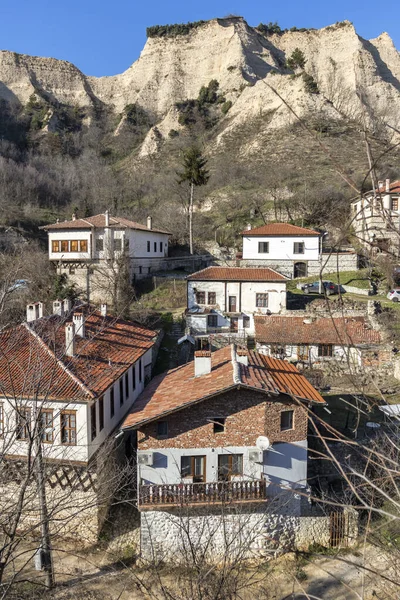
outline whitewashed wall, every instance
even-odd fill
[[[319,256],[319,236],[311,237],[289,236],[285,237],[271,236],[272,237],[264,236],[248,236],[250,237],[243,236],[243,259],[258,259],[283,260],[287,259],[299,261],[318,260]],[[293,250],[295,242],[304,242],[304,254],[294,254]],[[258,247],[259,242],[269,242],[269,253],[259,253]]]
[[[208,281],[188,281],[188,309],[192,308],[197,305],[196,298],[196,293],[194,290],[206,292],[206,305],[208,300],[208,292],[216,292],[216,304],[218,309],[223,312],[227,312],[229,308],[228,302],[230,296],[236,296],[236,306],[237,312],[244,312],[262,314],[266,314],[268,310],[273,313],[279,313],[282,309],[286,307],[286,282],[240,282],[226,282]],[[256,307],[256,293],[269,293],[268,308],[265,309]]]
[[[317,363],[328,362],[334,360],[339,360],[343,362],[349,361],[352,366],[361,366],[361,349],[357,348],[337,345],[333,346],[333,357],[322,357],[318,355],[318,345],[308,345],[308,354],[310,363]],[[298,352],[300,343],[299,345],[284,345],[285,349],[285,358],[288,360],[299,360]],[[271,345],[258,342],[256,344],[256,348],[258,352],[267,356],[272,355],[271,350]],[[278,347],[280,344],[276,344]]]

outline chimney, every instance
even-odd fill
[[[72,299],[67,298],[63,300],[63,308],[64,314],[68,314],[71,310],[72,305],[71,300]]]
[[[107,209],[105,212],[105,227],[109,227],[110,223],[109,216],[109,212]]]
[[[76,213],[73,213],[72,216],[72,221],[75,221],[76,219]]]
[[[74,312],[73,315],[73,321],[76,335],[77,335],[83,338],[85,337],[85,324],[84,315],[83,311],[79,312]]]
[[[248,352],[246,349],[242,348],[237,348],[236,351],[236,358],[237,362],[242,364],[246,366],[248,366]]]
[[[73,322],[67,322],[65,326],[65,355],[72,357],[75,355],[75,326]]]
[[[53,300],[53,314],[61,316],[63,315],[64,311],[63,301],[59,300],[55,300],[54,302]]]
[[[107,315],[107,303],[102,303],[100,306],[100,308],[101,316],[106,317]]]
[[[28,323],[36,320],[42,317],[43,315],[43,303],[41,302],[35,302],[37,303],[32,303],[27,305],[26,314],[26,320]]]
[[[384,182],[380,180],[379,182],[378,180],[378,189],[381,190],[384,188]]]
[[[386,180],[386,184],[385,186],[386,192],[390,192],[390,178],[387,178]]]
[[[153,217],[149,216],[147,218],[147,227],[150,231],[152,228],[152,218]]]
[[[211,351],[196,351],[194,357],[195,377],[198,377],[207,374],[211,372]]]
[[[249,232],[252,228],[252,227],[250,223],[248,223],[246,228]]]

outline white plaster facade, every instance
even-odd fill
[[[299,344],[295,345],[269,344],[261,342],[256,342],[256,348],[259,353],[266,355],[281,358],[291,361],[301,361],[313,365],[319,365],[333,361],[346,363],[350,363],[351,367],[357,368],[362,366],[361,348],[340,345],[328,344],[324,346],[331,346],[332,350],[332,356],[321,356],[320,345],[309,345]]]
[[[255,259],[262,260],[271,260],[314,261],[318,261],[320,252],[319,236],[259,236],[251,235],[247,236],[243,234],[243,260],[251,260]],[[268,243],[268,252],[260,251],[260,243]],[[296,248],[299,244],[303,246],[304,252],[295,252]]]

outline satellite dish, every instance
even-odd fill
[[[259,436],[256,441],[256,447],[261,450],[263,451],[267,450],[270,446],[270,442],[268,438],[264,436]]]

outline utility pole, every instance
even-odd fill
[[[52,559],[49,526],[49,521],[46,498],[45,479],[41,441],[42,431],[41,415],[35,401],[34,410],[34,421],[35,425],[34,430],[34,462],[36,478],[38,496],[40,519],[40,536],[41,542],[39,551],[40,555],[40,565],[45,574],[45,584],[48,589],[54,587],[54,579]]]

